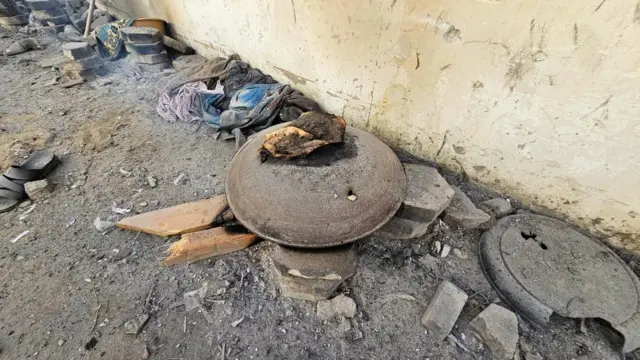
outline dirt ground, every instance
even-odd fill
[[[33,150],[46,148],[56,153],[64,163],[49,177],[56,185],[55,192],[26,215],[27,205],[0,217],[0,359],[142,359],[146,347],[152,359],[491,359],[490,354],[468,328],[469,320],[497,298],[479,269],[476,246],[480,231],[468,232],[442,226],[432,234],[414,241],[386,241],[375,237],[356,243],[359,257],[358,274],[338,290],[356,300],[358,311],[346,332],[335,320],[324,322],[317,318],[314,303],[281,298],[265,259],[271,243],[262,242],[248,250],[190,265],[167,268],[159,263],[169,243],[176,240],[118,230],[102,234],[92,225],[96,217],[118,219],[111,207],[133,208],[135,212],[143,212],[223,193],[226,168],[234,154],[234,143],[214,140],[211,128],[163,121],[155,112],[155,79],[137,76],[123,61],[110,65],[113,74],[69,89],[47,84],[58,74],[38,62],[62,54],[54,34],[38,32],[35,36],[48,46],[43,50],[0,59],[0,168],[21,159]],[[556,318],[546,329],[537,329],[520,320],[519,360],[533,360],[536,352],[546,359],[620,359],[619,345],[597,321],[586,321],[586,332],[580,333],[578,321]],[[441,280],[450,279],[471,296],[453,333],[469,352],[451,342],[438,343],[429,338],[419,320]],[[200,311],[186,313],[183,306],[173,307],[185,292],[200,288],[207,281],[211,293],[205,305],[216,321],[209,325]],[[437,239],[463,251],[467,258],[453,256],[432,261],[425,257],[430,242]],[[138,336],[126,334],[123,323],[147,311],[151,318]],[[469,182],[458,184],[477,202],[495,196]],[[0,41],[1,52],[24,34],[5,31]],[[31,233],[15,243],[8,241],[25,230]],[[172,182],[182,172],[188,180],[177,186]],[[145,180],[151,174],[159,184],[152,189]],[[447,180],[456,184],[459,179],[452,175]],[[224,357],[216,350],[224,345]],[[234,328],[233,321],[245,319]]]

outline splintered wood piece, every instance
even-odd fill
[[[194,232],[211,228],[214,221],[227,207],[226,195],[220,195],[215,197],[190,203],[187,203],[134,216],[123,219],[115,225],[122,229],[139,231],[154,235],[164,236],[165,237]]]
[[[254,243],[258,237],[255,234],[243,232],[236,232],[232,228],[219,227],[211,229],[205,230],[182,235],[181,240],[172,244],[166,252],[170,255],[162,262],[168,266],[183,263],[191,263],[214,256],[222,255],[244,249]]]

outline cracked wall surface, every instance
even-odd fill
[[[373,132],[392,144],[421,157],[435,160],[455,169],[463,169],[470,177],[540,208],[549,209],[613,243],[640,253],[640,54],[640,2],[636,0],[537,1],[471,0],[429,1],[411,0],[329,1],[273,0],[102,0],[102,5],[123,15],[163,17],[171,23],[180,37],[206,56],[236,53],[282,82],[290,83],[321,103],[329,111],[343,115],[350,123]]]

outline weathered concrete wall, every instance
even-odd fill
[[[179,35],[205,56],[235,53],[284,82],[291,83],[321,103],[329,111],[343,115],[351,123],[371,131],[418,156],[431,159],[465,171],[474,179],[526,201],[555,211],[597,233],[606,234],[613,243],[640,252],[640,45],[640,3],[635,0],[506,1],[502,0],[375,0],[363,1],[341,0],[319,1],[283,0],[102,0],[130,15],[163,17],[174,25]]]

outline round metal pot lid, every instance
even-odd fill
[[[231,163],[226,178],[226,193],[230,207],[237,219],[251,231],[263,238],[288,246],[306,248],[323,248],[349,243],[369,235],[390,220],[402,203],[406,189],[406,178],[402,165],[392,150],[372,134],[347,126],[343,144],[331,145],[319,149],[305,158],[283,160],[270,157],[266,162],[261,163],[259,151],[267,133],[287,124],[282,124],[262,131],[251,137],[237,153]]]
[[[486,275],[502,299],[516,309],[526,318],[540,325],[546,324],[553,312],[572,318],[603,318],[625,335],[637,338],[631,342],[640,342],[640,283],[631,269],[611,250],[602,244],[582,234],[565,223],[551,218],[530,214],[523,214],[501,218],[493,228],[484,233],[480,241],[480,261]]]

